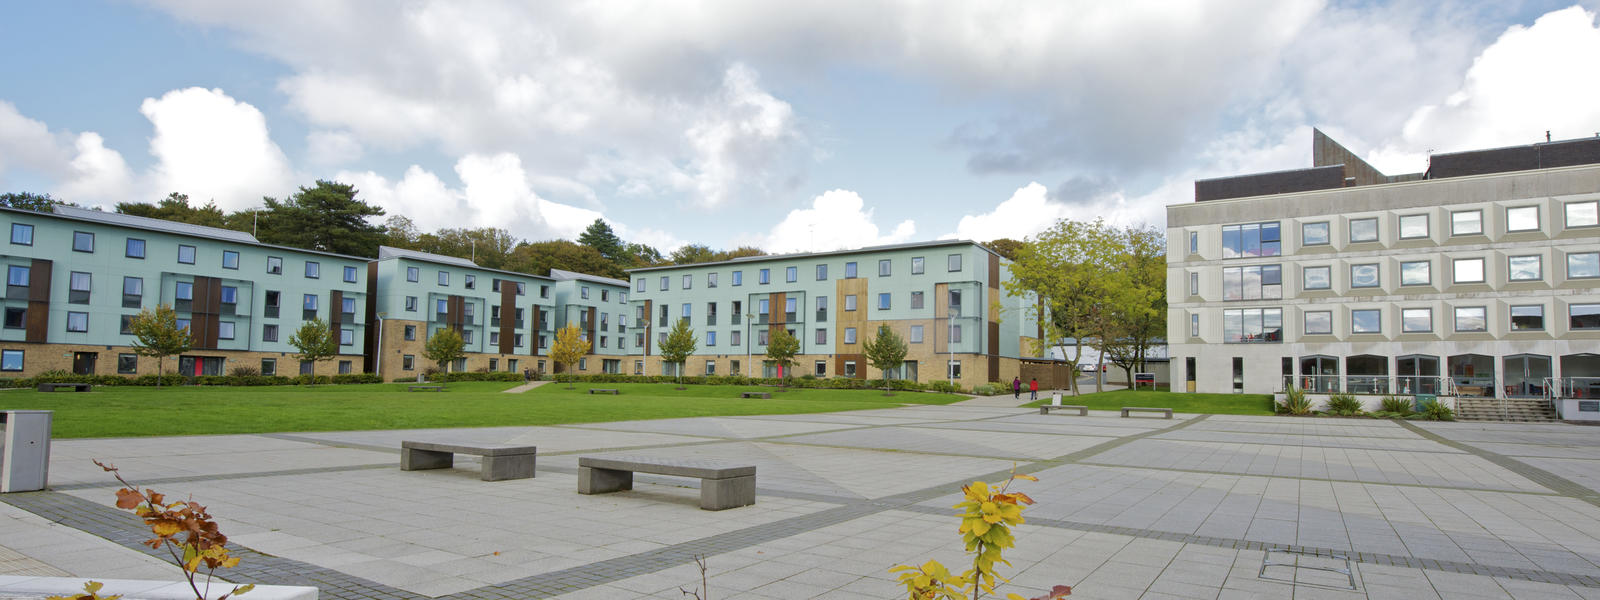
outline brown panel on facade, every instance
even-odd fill
[[[378,267],[376,261],[369,261],[367,273],[365,311],[370,323],[373,319],[377,319],[378,327],[367,327],[364,335],[363,366],[364,372],[371,373],[375,371],[380,349],[377,344],[382,328],[382,319],[377,316],[377,277]]]
[[[988,280],[987,287],[993,290],[998,290],[1000,286],[1000,257],[994,254],[985,252],[988,257]]]
[[[999,341],[1000,335],[998,324],[992,321],[987,324],[988,336],[988,362],[989,366],[988,381],[993,382],[999,381],[999,367],[1000,363],[999,346]]]
[[[863,277],[853,279],[841,279],[836,281],[836,294],[833,310],[835,316],[834,353],[842,355],[854,355],[861,351],[860,341],[864,335],[874,333],[867,330],[868,320],[867,314],[868,280]],[[845,344],[844,329],[854,327],[857,331],[857,344]],[[857,310],[853,311],[845,310],[847,296],[856,296]]]
[[[786,294],[779,292],[769,294],[769,323],[774,325],[786,323],[786,318],[783,310]]]
[[[27,315],[25,325],[25,342],[45,343],[48,339],[48,331],[50,296],[53,267],[53,262],[47,259],[33,259],[30,266],[30,282]]]
[[[507,281],[501,283],[500,305],[501,323],[499,329],[499,335],[500,339],[498,351],[502,354],[514,354],[515,350],[516,287],[514,282]]]
[[[854,378],[859,379],[866,379],[867,364],[864,354],[837,354],[835,360],[834,373],[841,376],[845,373],[845,363],[848,361],[854,361],[856,365],[856,373]]]
[[[530,319],[529,339],[530,355],[535,356],[541,356],[539,341],[540,333],[543,329],[542,308],[537,305],[530,307],[531,312]]]
[[[447,299],[446,325],[459,331],[463,329],[464,319],[464,307],[465,303],[463,297],[456,295],[448,295]]]
[[[649,323],[653,316],[653,304],[651,300],[644,300],[644,322],[635,324],[636,327],[644,330],[646,334],[646,339],[642,349],[644,356],[650,356],[650,350],[651,344]]]
[[[191,342],[197,349],[213,349],[217,348],[219,318],[218,312],[221,304],[221,287],[219,278],[196,276],[193,282],[190,321]]]
[[[342,323],[343,292],[338,290],[332,290],[330,293],[330,299],[329,310],[330,316],[329,320],[330,330],[337,334]]]
[[[587,325],[586,332],[587,337],[592,353],[593,349],[598,347],[598,342],[596,336],[597,316],[595,307],[589,307],[585,309]]]

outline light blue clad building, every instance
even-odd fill
[[[268,375],[311,373],[312,365],[298,363],[288,340],[307,320],[322,318],[339,342],[339,356],[315,367],[318,375],[362,372],[368,321],[367,262],[363,258],[263,244],[247,233],[60,205],[53,214],[0,207],[0,224],[10,235],[2,254],[8,279],[0,328],[0,377],[25,377],[56,369],[81,374],[154,375],[157,360],[134,355],[129,323],[141,310],[163,304],[173,306],[192,336],[194,349],[169,362],[166,372],[190,375],[222,375],[244,366]]]
[[[1039,336],[1035,298],[1006,296],[1002,284],[1010,279],[1009,262],[976,242],[951,240],[873,247],[845,251],[749,257],[711,263],[632,269],[632,332],[636,374],[671,374],[676,367],[661,361],[659,349],[676,319],[688,319],[698,339],[695,354],[684,364],[688,375],[779,376],[779,368],[763,360],[771,333],[785,328],[801,342],[794,375],[867,378],[870,370],[862,346],[885,323],[909,345],[905,363],[891,373],[894,377],[922,381],[945,379],[968,387],[987,382],[1007,381],[1021,373],[1021,361],[1033,358],[1034,342]]]
[[[423,349],[428,337],[446,326],[457,330],[463,338],[467,355],[450,367],[453,372],[474,371],[547,372],[547,353],[557,327],[555,279],[482,267],[467,259],[383,246],[377,260],[370,262],[372,301],[371,311],[383,324],[374,330],[371,346],[377,350],[370,368],[386,379],[410,378],[436,366],[425,357]]]
[[[551,268],[550,277],[555,280],[557,329],[570,325],[578,326],[582,338],[590,342],[589,356],[579,360],[578,365],[559,365],[554,372],[571,372],[585,374],[603,373],[622,374],[624,361],[635,352],[628,334],[629,305],[628,300],[628,281]]]

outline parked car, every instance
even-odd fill
[[[1096,368],[1096,364],[1083,364],[1079,366],[1080,372],[1087,374],[1094,372]]]

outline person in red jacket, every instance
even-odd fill
[[[1038,383],[1036,378],[1030,379],[1030,400],[1037,400],[1037,393],[1039,388]]]

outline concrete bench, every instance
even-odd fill
[[[633,473],[637,472],[676,476],[701,478],[700,508],[707,510],[720,510],[755,504],[755,466],[700,459],[678,459],[632,456],[579,457],[578,490],[579,494],[600,494],[633,489]]]
[[[495,481],[511,479],[531,478],[535,476],[536,446],[486,445],[471,445],[416,441],[402,441],[401,470],[406,471],[448,468],[452,467],[454,453],[483,456],[480,479],[484,481]]]
[[[92,391],[92,384],[86,383],[39,383],[37,386],[37,391],[44,392],[52,392],[62,388],[69,388],[76,392],[87,392]]]
[[[742,392],[741,395],[742,398],[758,398],[771,399],[771,393],[767,392]]]
[[[1052,410],[1058,409],[1063,410],[1077,410],[1079,416],[1087,416],[1088,407],[1081,405],[1053,405],[1048,404],[1039,406],[1039,413],[1046,416]]]
[[[1122,407],[1120,416],[1125,418],[1130,416],[1130,412],[1142,412],[1163,413],[1165,419],[1172,419],[1172,409],[1168,408],[1134,407]]]
[[[408,391],[432,391],[439,392],[444,390],[444,386],[419,385],[408,386]]]
[[[598,394],[596,393],[606,394],[619,395],[621,390],[616,389],[590,388],[588,391],[589,394]]]

